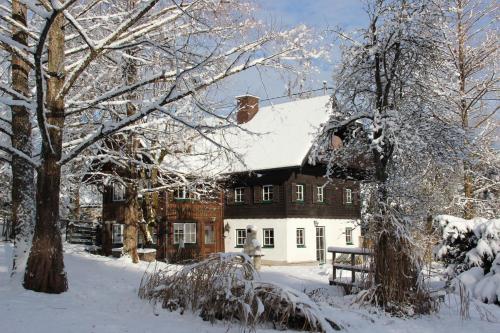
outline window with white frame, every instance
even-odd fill
[[[247,233],[246,229],[236,229],[236,247],[242,247],[244,246],[247,234]]]
[[[324,202],[324,187],[322,186],[317,186],[316,189],[316,201],[321,203]]]
[[[297,184],[296,187],[296,197],[297,201],[304,201],[304,185],[300,184]]]
[[[352,190],[348,188],[346,188],[345,191],[345,202],[348,204],[352,204],[352,200],[353,198],[352,194]]]
[[[263,246],[266,247],[274,247],[274,229],[272,228],[266,228],[264,229],[263,230]]]
[[[235,203],[243,203],[244,201],[244,188],[240,187],[241,188],[235,188],[234,193],[234,199]]]
[[[196,223],[174,223],[174,229],[173,238],[174,244],[179,244],[182,240],[184,244],[189,243],[196,243]]]
[[[188,199],[188,192],[186,188],[187,187],[178,187],[174,192],[174,199],[180,200],[187,199]]]
[[[125,188],[124,184],[118,182],[114,182],[112,187],[113,193],[113,201],[124,201],[125,197]]]
[[[121,244],[123,243],[123,239],[124,225],[122,224],[113,224],[112,227],[112,238],[113,244]]]
[[[262,197],[263,201],[272,201],[273,199],[273,185],[265,185],[262,187],[263,195]]]
[[[304,247],[305,245],[305,229],[303,228],[297,228],[296,231],[296,243],[298,247]]]
[[[352,228],[350,227],[346,227],[345,231],[346,239],[346,244],[350,245],[353,244],[352,239]]]

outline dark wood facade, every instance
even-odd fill
[[[224,214],[226,219],[251,218],[309,218],[313,217],[322,218],[360,218],[361,211],[360,206],[360,185],[359,181],[336,178],[327,183],[324,166],[307,166],[302,167],[257,171],[251,174],[242,174],[234,175],[232,184],[228,186]],[[273,199],[268,201],[262,200],[262,186],[273,185]],[[242,188],[244,193],[242,202],[235,202],[234,188]],[[303,200],[297,200],[296,185],[303,185]],[[323,201],[319,202],[317,196],[317,187],[324,185]],[[351,191],[351,200],[346,199],[346,189]]]
[[[155,245],[157,250],[157,260],[163,260],[175,256],[180,250],[181,245],[174,242],[174,226],[176,223],[181,224],[192,223],[196,225],[196,241],[193,243],[184,243],[184,249],[192,252],[194,257],[204,257],[211,253],[224,251],[223,224],[223,193],[219,194],[215,199],[213,198],[205,200],[193,199],[176,199],[171,191],[158,192],[158,204],[156,210],[156,224],[154,232]],[[124,201],[113,201],[113,186],[106,186],[103,195],[102,220],[108,230],[108,233],[112,233],[110,224],[123,224],[124,208]],[[212,230],[214,236],[207,238],[206,232]],[[104,248],[117,245],[108,244],[103,246]],[[107,242],[111,243],[111,236],[109,236]]]

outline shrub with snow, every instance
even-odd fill
[[[500,219],[493,219],[489,220],[482,218],[477,218],[469,220],[447,215],[439,215],[434,219],[442,233],[442,240],[435,250],[435,256],[446,264],[449,268],[449,273],[453,277],[473,267],[482,267],[485,275],[489,272],[492,264],[496,256],[500,251]]]
[[[212,322],[216,320],[239,321],[246,327],[254,330],[259,323],[272,323],[274,327],[283,329],[288,328],[312,331],[328,332],[340,329],[334,322],[325,318],[316,304],[306,295],[298,291],[286,287],[273,284],[260,282],[255,280],[255,272],[250,259],[247,255],[240,253],[217,253],[202,261],[181,267],[172,265],[146,276],[141,283],[139,294],[141,298],[160,303],[162,307],[172,311],[178,311],[182,313],[187,310],[197,313],[204,319]]]
[[[482,218],[467,220],[451,216],[441,215],[434,218],[442,232],[442,239],[435,251],[436,258],[443,260],[448,267],[448,276],[454,278],[452,284],[456,289],[461,282],[474,297],[486,303],[495,303],[500,305],[500,219],[487,220]]]

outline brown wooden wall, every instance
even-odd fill
[[[223,223],[223,195],[221,192],[217,198],[208,200],[175,200],[171,192],[163,192],[159,194],[159,202],[157,216],[159,221],[156,232],[158,237],[157,254],[157,259],[163,259],[168,255],[178,250],[178,245],[173,243],[173,223],[192,222],[197,222],[197,241],[196,245],[186,244],[186,247],[196,247],[199,255],[204,256],[214,252],[224,252]],[[115,223],[123,223],[124,201],[113,202],[112,197],[112,186],[107,186],[104,191],[102,212],[103,222],[112,221]],[[215,244],[204,244],[204,226],[208,224],[214,226],[215,234]]]
[[[234,181],[228,188],[228,192],[224,213],[226,218],[315,218],[360,218],[359,182],[351,180],[335,179],[324,188],[324,203],[314,202],[313,196],[316,192],[316,187],[325,184],[326,180],[323,176],[325,172],[324,168],[307,166],[303,168],[272,170],[255,175],[243,175],[235,176]],[[262,185],[273,185],[279,192],[279,198],[271,203],[261,202],[254,194],[261,191]],[[234,203],[233,191],[235,187],[245,187],[245,203]],[[304,184],[304,202],[298,202],[293,198],[294,184]],[[344,188],[350,188],[353,192],[353,204],[345,203]]]

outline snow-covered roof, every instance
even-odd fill
[[[216,131],[210,135],[210,140],[200,137],[192,142],[192,149],[190,153],[173,156],[167,156],[164,162],[164,166],[176,171],[192,175],[208,177],[224,174],[300,166],[306,158],[321,124],[327,121],[330,113],[329,102],[329,96],[319,96],[260,108],[256,115],[249,122],[221,131]],[[231,149],[234,153],[230,153],[216,146],[214,142]]]
[[[317,131],[321,124],[327,121],[329,116],[329,95],[316,97],[263,107],[256,114],[249,122],[241,125],[243,130],[238,130],[236,134],[226,136],[229,144],[234,151],[242,156],[244,164],[238,161],[229,166],[229,172],[238,172],[271,169],[297,166],[301,166],[311,147]]]

